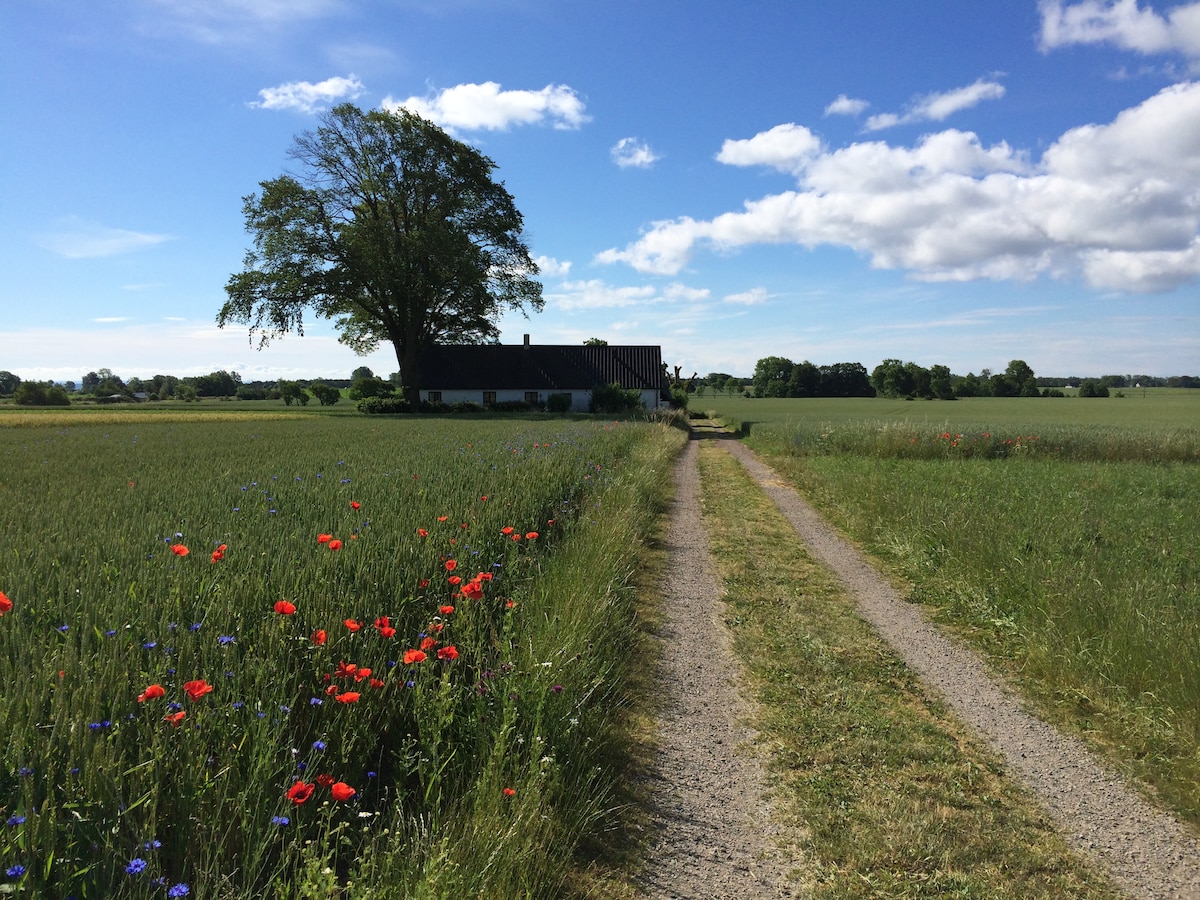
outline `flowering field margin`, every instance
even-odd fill
[[[329,420],[84,426],[0,432],[1,531],[10,539],[0,563],[0,651],[0,860],[7,889],[42,896],[277,896],[334,886],[345,896],[553,896],[571,864],[572,849],[602,813],[615,775],[601,764],[622,688],[621,675],[634,626],[628,562],[661,504],[662,471],[680,443],[679,433],[661,426],[554,422],[387,423]]]

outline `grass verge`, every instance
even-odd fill
[[[862,619],[834,579],[807,556],[791,528],[733,458],[711,443],[700,454],[704,509],[718,573],[725,583],[728,625],[759,705],[761,739],[770,749],[778,807],[802,836],[809,895],[818,898],[962,896],[1000,898],[1062,897],[1100,898],[1121,896],[1073,856],[1029,797],[1005,778],[997,758],[975,742],[941,706],[925,697],[914,677]]]

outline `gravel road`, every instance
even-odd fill
[[[799,891],[786,875],[800,863],[779,847],[789,843],[772,823],[761,763],[747,745],[754,735],[740,718],[749,707],[738,687],[737,670],[720,617],[720,590],[713,575],[700,511],[696,439],[682,452],[674,473],[676,492],[668,537],[670,584],[664,629],[663,696],[671,698],[660,721],[661,751],[654,774],[654,840],[645,886],[650,896],[665,898],[750,898],[799,896]],[[1009,773],[1037,795],[1070,845],[1108,871],[1114,882],[1136,898],[1200,898],[1200,843],[1193,832],[1150,804],[1113,774],[1081,743],[1027,713],[1018,698],[973,653],[929,624],[918,606],[905,602],[855,548],[832,532],[798,494],[735,439],[721,441],[775,503],[813,555],[839,577],[857,601],[859,610],[934,693],[1003,755]]]

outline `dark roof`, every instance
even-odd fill
[[[537,390],[555,391],[588,390],[598,385],[616,382],[624,388],[663,390],[666,386],[660,346],[574,345],[438,345],[424,347],[420,359],[421,388],[440,390]]]

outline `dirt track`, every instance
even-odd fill
[[[737,687],[737,671],[720,618],[720,591],[713,576],[700,510],[696,439],[682,453],[674,473],[676,490],[668,536],[670,593],[665,626],[662,695],[671,698],[660,725],[663,749],[655,772],[655,837],[646,886],[651,896],[666,898],[784,897],[801,895],[785,876],[793,861],[775,847],[777,835],[764,797],[762,767],[752,753],[737,750],[753,736],[736,718],[747,706]],[[932,691],[1002,754],[1009,772],[1037,794],[1068,843],[1103,867],[1132,898],[1200,898],[1200,844],[1189,830],[1153,807],[1101,765],[1085,746],[1025,712],[1015,694],[996,679],[975,655],[928,624],[919,608],[904,601],[853,547],[828,529],[808,505],[737,440],[721,440],[779,508],[813,555],[844,582],[863,614]]]

